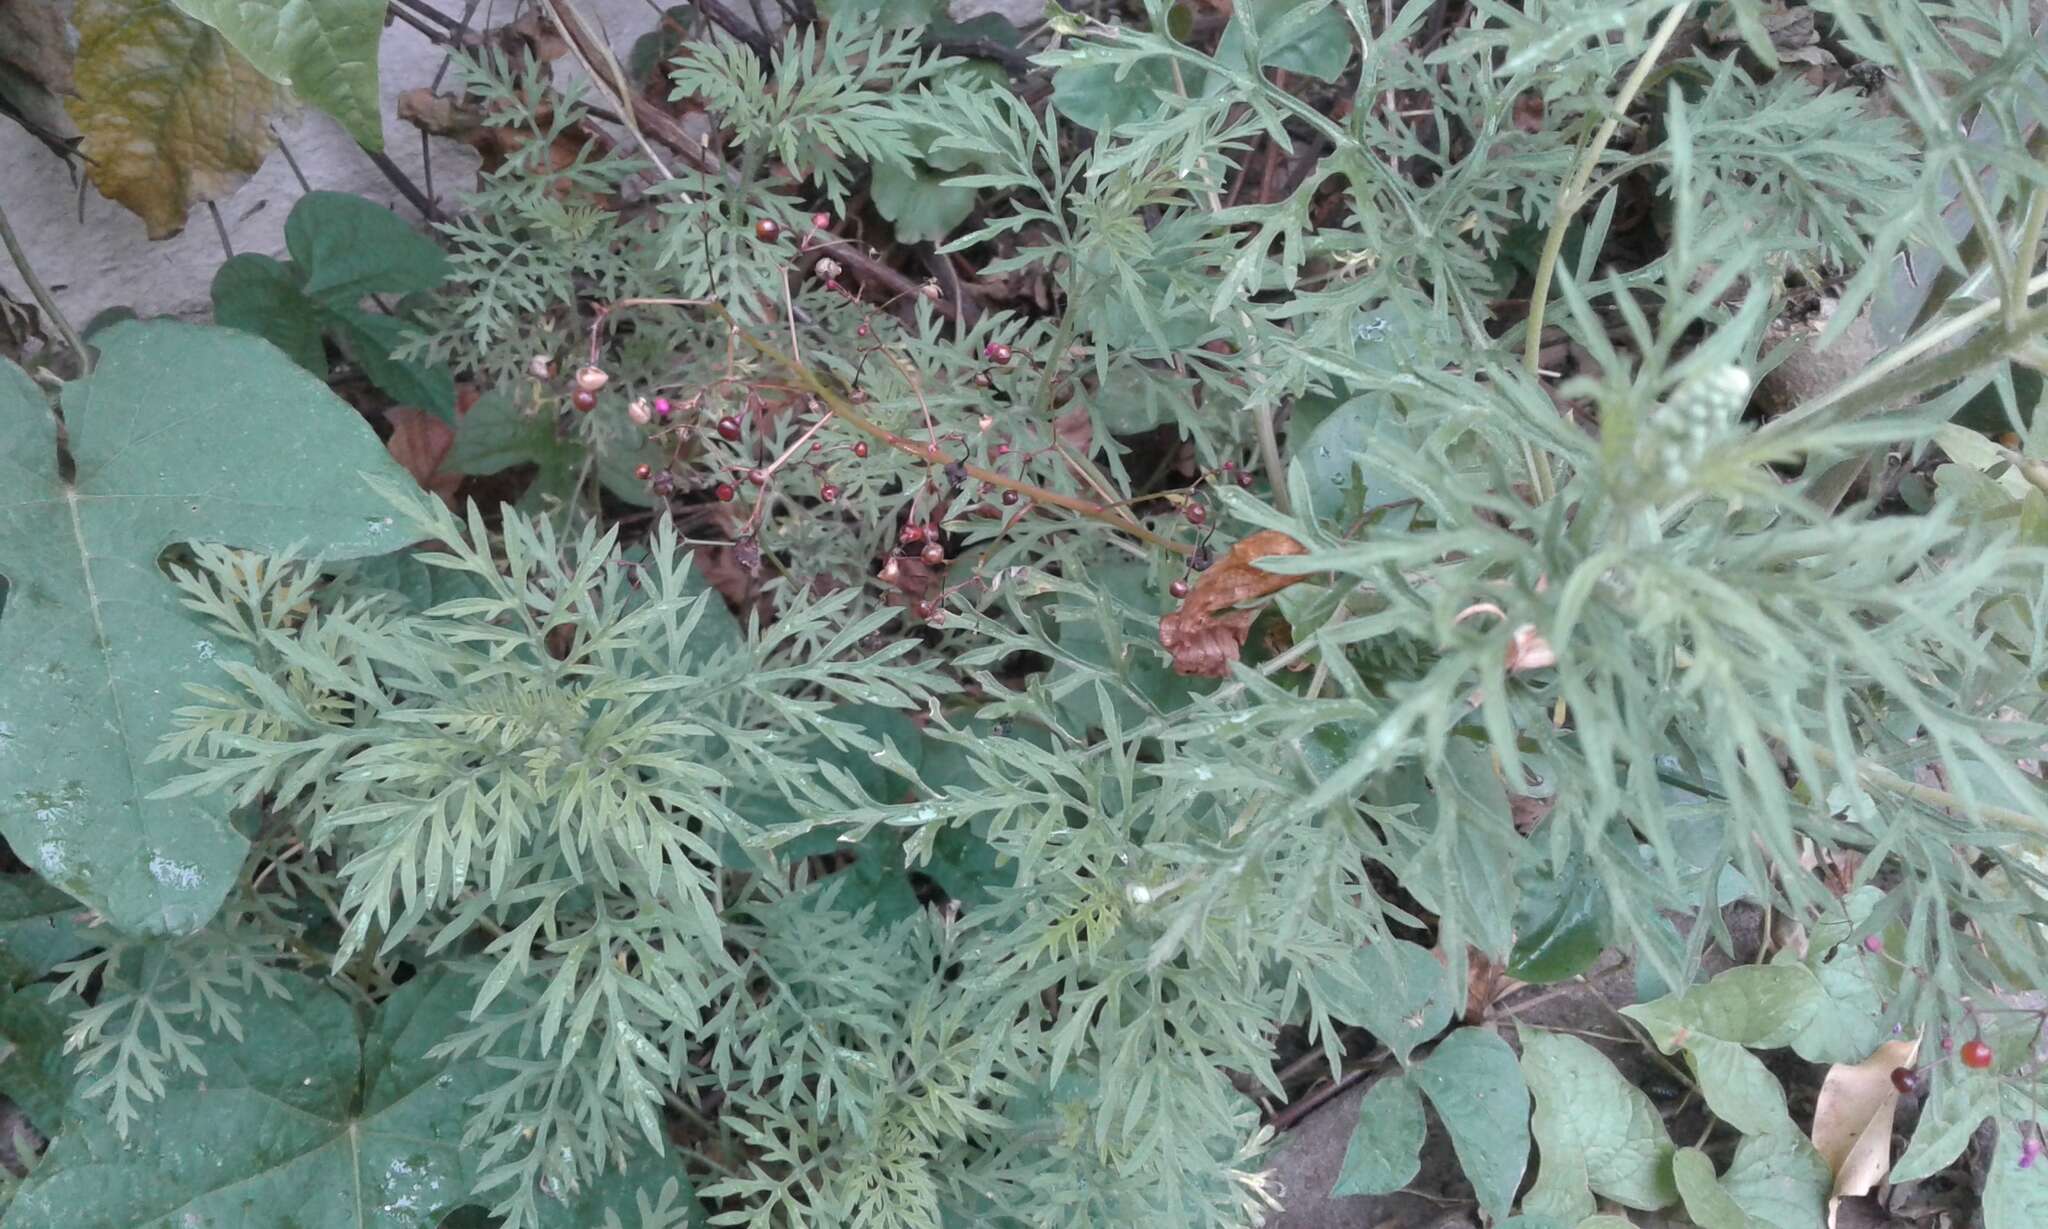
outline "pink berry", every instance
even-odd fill
[[[1882,937],[1877,934],[1871,934],[1863,940],[1864,949],[1871,953],[1879,953],[1883,951],[1884,945]]]
[[[1011,347],[1003,343],[992,341],[985,345],[984,356],[987,360],[997,365],[1005,365],[1011,361],[1012,353]]]
[[[673,411],[672,403],[666,397],[656,397],[653,402],[653,408],[658,418],[665,419],[669,417]]]

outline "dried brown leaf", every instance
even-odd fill
[[[418,87],[400,92],[395,106],[398,118],[425,133],[465,143],[478,152],[481,172],[494,172],[538,138],[526,127],[488,124],[489,109],[468,97],[434,93],[429,87]],[[613,148],[611,138],[586,120],[578,120],[554,140],[547,151],[548,170],[560,171],[574,165],[586,147],[601,155]],[[588,199],[588,194],[565,180],[556,180],[548,190],[563,200],[573,195]],[[549,112],[545,107],[535,120],[536,125],[549,123]]]
[[[1284,533],[1270,530],[1255,533],[1233,545],[1228,553],[1201,575],[1179,609],[1161,618],[1160,639],[1179,674],[1204,677],[1224,677],[1239,656],[1257,610],[1234,608],[1300,582],[1304,577],[1266,572],[1254,565],[1257,559],[1308,553],[1305,546]]]
[[[1911,1065],[1917,1052],[1918,1040],[1885,1041],[1870,1058],[1859,1064],[1836,1064],[1830,1068],[1817,1098],[1811,1139],[1836,1176],[1829,1203],[1829,1225],[1833,1227],[1840,1199],[1867,1194],[1889,1173],[1893,1116],[1900,1095],[1890,1080],[1893,1070]]]
[[[394,407],[385,413],[393,428],[392,436],[387,442],[387,451],[425,489],[438,495],[453,507],[454,493],[463,478],[460,474],[439,472],[454,442],[455,431],[439,418],[426,412],[408,407]]]

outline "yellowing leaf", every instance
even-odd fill
[[[1886,1041],[1864,1063],[1832,1065],[1817,1098],[1811,1139],[1835,1176],[1828,1206],[1829,1224],[1833,1226],[1840,1199],[1869,1193],[1890,1168],[1890,1138],[1898,1094],[1890,1079],[1892,1070],[1912,1064],[1919,1041]]]
[[[360,143],[373,150],[382,148],[377,56],[385,16],[386,0],[174,0],[184,12],[218,31],[258,71],[339,120]]]
[[[277,89],[208,28],[181,13],[169,0],[79,0],[74,17],[80,41],[73,69],[78,95],[67,106],[81,133],[91,179],[101,192],[141,216],[152,239],[166,238],[179,232],[194,201],[226,196],[260,166],[274,141],[266,122],[281,101]]]

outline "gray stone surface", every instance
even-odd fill
[[[209,281],[226,254],[205,206],[195,207],[182,234],[164,241],[150,242],[138,218],[66,175],[63,164],[13,123],[0,121],[0,203],[41,275],[79,326],[103,309],[126,305],[141,313],[199,318],[209,314]],[[335,121],[310,109],[280,121],[276,129],[314,188],[360,193],[416,220],[415,212]],[[384,32],[380,60],[387,155],[423,187],[426,179],[418,133],[392,117],[398,92],[431,82],[444,54],[410,26],[394,22]],[[284,220],[302,191],[285,159],[275,152],[256,175],[217,206],[235,252],[282,253]],[[581,11],[602,24],[620,52],[655,23],[655,12],[642,0],[578,0]],[[464,146],[436,140],[432,154],[434,195],[449,202],[473,182],[476,160]],[[10,263],[0,257],[0,283],[18,298],[26,297]],[[460,0],[444,0],[443,11],[460,13]]]

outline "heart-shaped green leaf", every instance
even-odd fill
[[[63,392],[64,420],[75,474],[60,472],[56,420],[42,394],[17,368],[0,363],[0,567],[10,591],[0,622],[0,765],[0,832],[42,875],[131,932],[186,932],[205,924],[230,888],[247,845],[214,799],[151,797],[177,775],[177,765],[149,760],[191,684],[219,682],[219,661],[239,651],[186,611],[156,560],[171,545],[199,540],[273,551],[294,545],[335,558],[362,557],[405,545],[385,504],[361,475],[409,483],[360,416],[275,348],[234,331],[161,321],[117,325],[102,336],[99,369]]]

